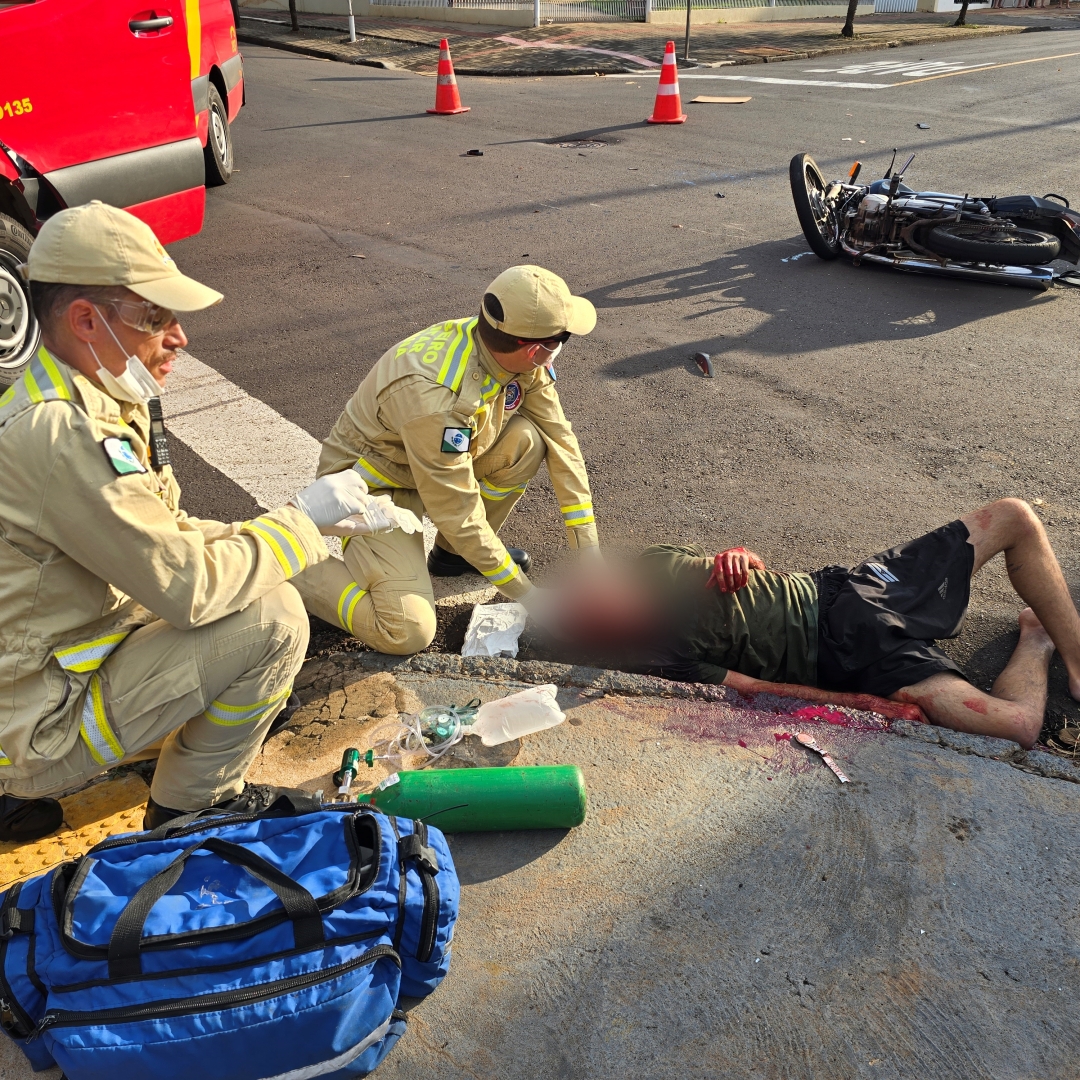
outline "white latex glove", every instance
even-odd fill
[[[408,509],[396,506],[388,494],[374,497],[367,496],[365,508],[362,513],[348,517],[325,530],[325,533],[344,537],[356,535],[371,535],[399,528],[408,535],[422,530],[422,522]]]
[[[362,514],[371,500],[367,493],[367,485],[358,474],[350,470],[321,477],[293,497],[290,504],[308,516],[324,535],[334,535],[328,530],[354,514]]]

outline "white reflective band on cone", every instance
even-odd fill
[[[679,90],[677,84],[658,85],[657,96],[664,96],[679,95]]]

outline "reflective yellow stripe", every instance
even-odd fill
[[[478,321],[477,316],[459,323],[461,336],[449,353],[437,380],[457,394],[459,390],[466,368],[475,346],[473,335]]]
[[[361,589],[356,583],[352,583],[344,590],[339,599],[337,607],[338,618],[343,628],[351,634],[356,637],[352,621],[355,608],[362,597],[367,594],[367,590]]]
[[[84,703],[80,728],[80,733],[96,762],[101,765],[110,766],[119,762],[124,757],[124,750],[109,724],[105,708],[100,678],[96,673],[91,679]]]
[[[369,488],[373,486],[392,489],[400,489],[403,485],[396,483],[377,470],[367,459],[360,457],[354,468],[365,480],[369,484]]]
[[[500,487],[489,484],[486,480],[480,479],[478,483],[482,496],[491,501],[500,501],[506,498],[511,494],[524,492],[527,485],[523,484],[510,487]]]
[[[201,59],[201,19],[200,0],[186,0],[185,6],[187,27],[187,41],[191,65],[191,80],[195,79],[200,75]]]
[[[49,400],[71,400],[71,393],[65,384],[55,361],[42,345],[32,360],[22,378],[27,390],[29,399],[33,404]]]
[[[518,564],[514,563],[508,552],[498,568],[492,571],[484,570],[483,573],[494,585],[498,586],[504,584],[518,576],[519,571]]]
[[[481,385],[481,399],[484,404],[490,403],[503,389],[502,385],[495,380],[488,374]]]
[[[594,523],[595,519],[593,510],[593,506],[591,502],[589,502],[559,507],[564,521],[567,526],[574,526]]]
[[[61,667],[69,671],[81,673],[96,671],[108,657],[128,635],[130,630],[109,635],[68,648],[56,650],[54,654]]]
[[[245,523],[242,528],[265,542],[271,549],[288,578],[301,572],[306,566],[306,558],[303,549],[292,535],[282,527],[263,518]]]
[[[0,398],[0,407],[3,407],[10,403],[14,398],[15,394],[15,387],[13,386],[6,390]]]
[[[7,767],[13,765],[12,761],[3,752],[0,748],[0,767]]]
[[[290,694],[292,689],[291,685],[268,699],[250,705],[236,706],[214,700],[203,714],[209,721],[219,726],[237,726],[249,723],[263,716],[274,705]]]

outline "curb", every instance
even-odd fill
[[[408,672],[452,679],[475,679],[532,684],[548,683],[591,691],[597,696],[604,694],[709,701],[738,706],[742,696],[730,688],[720,685],[682,683],[606,669],[539,661],[523,661],[494,657],[464,657],[454,654],[424,653],[405,658],[369,652],[333,653],[323,659],[309,662],[295,683],[298,692],[349,670],[372,674],[380,672]],[[881,730],[963,754],[999,761],[1024,772],[1041,777],[1080,784],[1080,764],[1041,749],[1025,751],[1014,741],[959,732],[933,725],[893,719]],[[783,713],[783,707],[809,703],[764,694],[762,705],[769,707],[776,703],[778,715]]]
[[[1048,31],[1055,29],[1048,26],[985,26],[957,29],[947,35],[941,33],[923,34],[901,40],[865,42],[793,51],[775,57],[741,56],[720,66],[743,66],[814,58],[965,39]],[[348,44],[324,40],[298,38],[293,40],[245,28],[236,30],[239,42],[274,48],[320,59],[397,71],[410,69],[389,59],[351,55],[347,50]],[[598,61],[556,69],[542,66],[522,66],[509,70],[470,66],[467,55],[455,63],[455,73],[483,77],[591,76],[597,71]],[[416,40],[389,36],[383,33],[365,35],[361,25],[358,36],[395,43],[414,49],[437,50],[437,46]],[[644,69],[634,66],[623,66],[605,71],[608,75],[641,74]],[[300,24],[305,29],[326,29],[309,24]],[[702,67],[714,66],[706,62]]]

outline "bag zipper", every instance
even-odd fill
[[[89,1011],[56,1010],[47,1012],[30,1036],[34,1039],[49,1028],[63,1026],[84,1026],[131,1022],[212,1012],[255,1003],[330,981],[363,966],[388,957],[400,966],[400,957],[390,946],[380,945],[351,960],[333,967],[273,981],[257,987],[214,993],[195,998],[175,999],[141,1006]]]
[[[9,944],[14,931],[5,932],[0,950],[0,1024],[6,1033],[14,1038],[27,1038],[34,1032],[35,1024],[17,999],[6,975],[6,962]],[[19,881],[8,891],[0,908],[0,920],[4,919],[10,909],[15,907],[23,885]]]
[[[424,898],[424,904],[421,922],[420,937],[415,958],[422,963],[429,962],[434,948],[437,932],[439,904],[440,898],[436,876],[418,862],[417,867],[421,882]],[[428,836],[426,823],[418,820],[413,826],[420,834],[421,844],[427,845]]]

